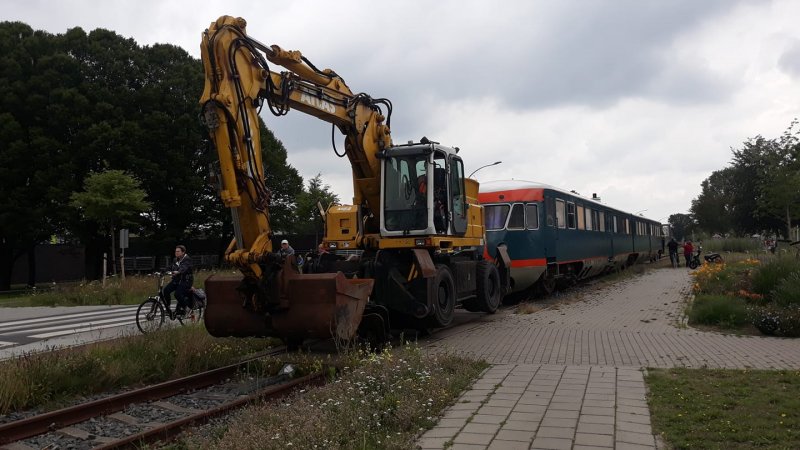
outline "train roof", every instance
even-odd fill
[[[617,209],[593,199],[584,197],[574,192],[570,192],[554,186],[538,182],[523,180],[494,180],[496,181],[481,182],[479,186],[479,194],[497,193],[498,192],[522,190],[543,190],[545,189],[555,191],[569,196],[578,198],[585,202],[590,203],[625,214],[634,214]],[[652,219],[639,215],[640,218],[655,222],[659,222]]]

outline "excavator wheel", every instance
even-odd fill
[[[431,314],[427,319],[427,326],[434,328],[441,328],[450,325],[454,317],[456,298],[455,286],[451,271],[446,265],[440,264],[436,264],[436,274],[432,281],[431,289],[428,291],[431,296],[432,310]]]
[[[500,282],[500,276],[497,267],[489,261],[483,260],[478,262],[477,269],[477,277],[476,281],[477,287],[477,299],[480,310],[492,314],[496,312],[503,298]]]

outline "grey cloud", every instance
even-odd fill
[[[782,54],[778,61],[778,67],[787,74],[794,77],[800,77],[800,41],[794,41],[793,45]]]

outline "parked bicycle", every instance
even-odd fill
[[[168,274],[165,272],[155,272],[154,275],[158,276],[157,285],[157,291],[156,295],[151,296],[141,303],[136,312],[136,323],[139,330],[144,334],[159,330],[163,325],[166,319],[173,321],[176,320],[182,325],[186,322],[192,323],[199,322],[202,318],[205,310],[206,302],[206,296],[202,289],[192,288],[189,293],[190,297],[190,311],[183,316],[177,314],[177,305],[174,311],[169,307],[163,294],[163,288]]]

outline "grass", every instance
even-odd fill
[[[662,437],[671,448],[680,449],[793,449],[800,448],[800,371],[751,371],[695,369],[649,369],[646,379],[649,390],[648,399],[654,432]]]
[[[53,409],[78,396],[84,396],[116,389],[163,381],[234,363],[244,355],[265,349],[278,342],[264,339],[218,338],[211,337],[201,324],[190,326],[168,329],[149,335],[136,335],[117,340],[52,352],[23,355],[0,363],[0,414],[31,408]]]
[[[722,295],[698,295],[693,302],[688,314],[689,323],[693,325],[699,324],[716,326],[723,329],[738,329],[750,323],[750,320],[746,300],[741,298]]]
[[[126,305],[139,304],[147,297],[157,292],[157,277],[150,275],[128,275],[124,281],[115,277],[107,279],[104,287],[100,280],[63,284],[56,284],[43,289],[32,289],[20,294],[5,296],[0,296],[0,307],[67,306],[112,305]],[[200,287],[213,272],[205,271],[197,271],[195,275],[195,286]]]
[[[251,407],[242,411],[227,424],[216,429],[211,436],[189,435],[178,447],[185,448],[242,449],[406,449],[413,448],[415,440],[420,432],[433,426],[444,409],[455,401],[460,392],[469,386],[487,365],[483,362],[477,362],[445,354],[425,355],[415,345],[376,354],[354,353],[341,376],[323,387],[300,393],[280,403],[272,403]]]

